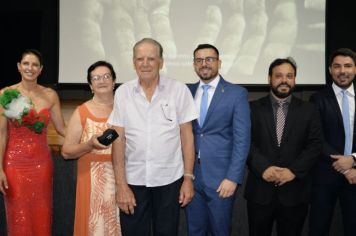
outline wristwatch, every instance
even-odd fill
[[[194,182],[195,178],[194,174],[186,173],[185,172],[183,176],[186,177],[190,177]]]
[[[351,155],[353,159],[354,163],[353,162],[353,167],[355,167],[356,165],[356,153],[352,153]]]

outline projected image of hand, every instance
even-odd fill
[[[221,46],[222,50],[222,54],[226,56],[226,58],[222,58],[224,62],[223,73],[228,74],[247,74],[249,75],[253,73],[255,65],[259,57],[262,46],[266,39],[268,18],[265,4],[265,0],[254,0],[252,1],[240,1],[236,7],[234,13],[229,20],[227,25],[228,29],[226,31],[227,33],[222,42]]]
[[[190,70],[189,76],[193,76],[192,63],[192,51],[199,43],[207,43],[214,44],[219,49],[223,65],[221,69],[222,74],[233,77],[237,75],[253,75],[256,71],[256,66],[260,61],[269,62],[278,57],[290,56],[292,50],[296,45],[299,27],[298,11],[306,9],[320,10],[325,4],[325,0],[307,0],[303,1],[291,0],[277,0],[273,1],[259,0],[119,0],[81,0],[80,21],[81,41],[85,45],[90,58],[97,59],[105,58],[117,66],[119,73],[128,78],[128,71],[131,77],[124,80],[131,79],[134,74],[132,63],[132,47],[139,40],[145,37],[152,37],[159,41],[164,49],[165,66],[162,71],[183,77],[188,77],[181,70]],[[298,45],[299,48],[310,47],[305,45]],[[322,48],[322,43],[317,46]]]
[[[86,50],[87,55],[94,61],[100,59],[105,59],[105,50],[104,45],[102,39],[102,34],[101,25],[103,17],[104,11],[103,5],[103,1],[91,0],[84,0],[81,5],[79,15],[81,42]]]

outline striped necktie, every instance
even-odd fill
[[[285,103],[285,101],[278,101],[278,107],[276,113],[276,131],[278,146],[280,146],[284,129],[285,123],[285,115],[283,109],[283,107]]]

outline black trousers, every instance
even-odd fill
[[[120,221],[123,236],[148,236],[152,235],[157,236],[174,236],[178,234],[179,218],[180,209],[179,200],[179,194],[183,179],[182,178],[168,185],[156,187],[137,186],[129,185],[135,196],[137,206],[135,207],[133,215],[128,215],[123,212],[120,212]]]
[[[301,204],[294,206],[284,206],[279,203],[277,199],[274,199],[271,204],[266,205],[262,205],[254,203],[250,201],[247,202],[248,217],[249,225],[249,236],[271,236],[274,222],[276,222],[277,235],[282,236],[297,236],[301,235],[308,210],[308,204]]]
[[[340,235],[349,236],[356,236],[356,229],[355,231],[356,224],[356,185],[352,184],[348,184],[345,180],[345,184],[314,184],[312,191],[312,199],[310,212],[309,219],[309,236],[325,236],[329,235],[330,227],[334,213],[334,209],[338,199],[339,201],[342,217],[343,225],[343,229],[344,233],[340,232]]]

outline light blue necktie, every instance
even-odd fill
[[[344,155],[350,155],[352,151],[351,136],[350,120],[349,111],[349,103],[348,99],[347,92],[348,91],[344,90],[342,92],[342,112],[343,122],[345,133],[345,140]]]
[[[212,86],[208,85],[202,85],[203,93],[201,101],[200,110],[200,114],[199,123],[202,128],[204,121],[205,120],[208,108],[208,89]]]

